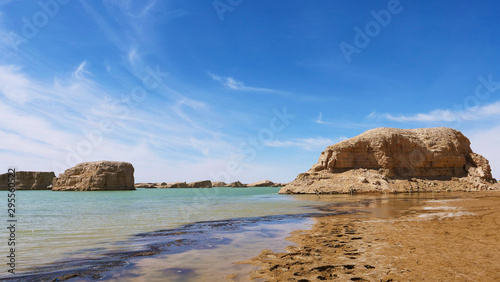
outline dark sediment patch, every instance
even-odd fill
[[[113,269],[122,268],[134,268],[133,258],[152,257],[158,255],[168,255],[181,253],[191,250],[213,249],[230,243],[231,239],[225,238],[224,235],[246,231],[244,227],[250,227],[258,224],[289,223],[314,217],[320,217],[351,213],[355,211],[340,212],[331,209],[327,212],[275,215],[268,216],[196,222],[184,225],[178,228],[152,231],[133,235],[130,240],[121,242],[120,245],[125,246],[136,245],[139,241],[144,247],[138,250],[112,251],[92,257],[82,259],[62,260],[46,266],[38,267],[28,272],[21,273],[7,277],[0,278],[0,280],[11,281],[91,281],[109,278],[104,273],[112,273]],[[194,270],[190,269],[166,269],[170,273],[174,270],[179,279],[193,274]],[[273,237],[271,230],[262,229],[262,236]]]

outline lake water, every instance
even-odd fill
[[[279,188],[262,187],[258,188],[165,189],[139,189],[135,191],[83,192],[16,191],[16,271],[22,275],[50,275],[45,277],[59,277],[67,274],[67,269],[98,269],[98,276],[71,279],[71,281],[92,281],[96,279],[103,281],[220,281],[228,274],[233,274],[233,281],[246,281],[246,275],[255,267],[248,265],[236,265],[232,262],[254,258],[263,248],[282,252],[292,242],[284,240],[292,230],[308,228],[313,222],[310,213],[322,213],[316,208],[327,204],[342,206],[352,202],[361,203],[367,210],[355,216],[385,218],[396,217],[406,212],[412,212],[409,208],[431,199],[450,197],[446,194],[378,195],[321,195],[321,199],[314,195],[278,195]],[[0,278],[19,278],[7,272],[6,264],[8,252],[7,239],[0,247],[5,263]],[[5,200],[5,209],[0,220],[7,226],[7,191],[0,191]],[[39,281],[41,276],[29,277],[25,281]],[[2,238],[9,237],[8,230],[2,228]]]
[[[97,256],[113,250],[140,249],[144,243],[133,238],[134,234],[164,229],[171,229],[193,222],[245,217],[302,213],[312,211],[305,206],[321,204],[315,201],[299,200],[293,197],[277,194],[279,188],[262,187],[258,188],[164,189],[139,189],[135,191],[85,192],[16,191],[16,217],[17,221],[16,236],[16,260],[18,272],[30,271],[37,267],[60,261]],[[9,254],[6,240],[1,249],[3,254]],[[1,219],[7,225],[6,206]],[[7,203],[7,191],[2,191],[0,194]],[[7,238],[9,231],[3,228],[2,238]],[[0,277],[5,277],[10,275],[5,268]]]

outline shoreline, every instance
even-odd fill
[[[407,213],[395,218],[387,218],[355,214],[344,216],[318,218],[312,229],[293,232],[288,239],[298,246],[288,246],[286,252],[277,253],[265,249],[257,256],[249,260],[240,262],[259,266],[261,269],[252,272],[251,278],[269,281],[313,281],[337,279],[345,281],[406,281],[410,280],[427,281],[492,281],[500,279],[500,204],[500,193],[496,191],[477,193],[452,193],[450,199],[427,200],[425,206],[410,208]],[[346,207],[335,207],[341,210],[363,209],[363,203]]]
[[[276,215],[208,221],[202,221],[186,224],[181,227],[135,234],[127,242],[121,242],[124,246],[137,244],[142,241],[144,246],[140,249],[136,250],[111,251],[100,256],[69,260],[63,258],[59,261],[45,266],[36,267],[31,270],[11,276],[0,277],[0,280],[17,281],[65,281],[74,279],[99,280],[105,280],[110,279],[124,268],[133,268],[137,260],[163,255],[173,255],[194,250],[212,249],[229,244],[232,241],[223,235],[235,234],[244,232],[245,228],[263,224],[289,224],[312,218],[338,215],[337,211],[324,211],[318,210],[318,212]]]
[[[377,280],[399,279],[406,280],[414,276],[398,276],[394,274],[401,270],[408,269],[414,273],[410,266],[398,266],[399,261],[390,261],[392,255],[407,249],[377,253],[372,250],[381,250],[392,236],[388,230],[399,235],[399,241],[393,243],[401,246],[409,239],[413,240],[428,230],[439,230],[427,226],[423,229],[417,225],[426,222],[442,222],[441,220],[459,220],[463,217],[474,217],[475,209],[482,208],[473,205],[480,199],[487,202],[490,197],[499,206],[496,210],[497,220],[500,207],[500,192],[466,193],[454,193],[420,193],[393,195],[357,195],[353,197],[347,195],[321,196],[322,205],[308,207],[318,212],[238,218],[222,220],[202,221],[186,224],[181,227],[134,234],[129,240],[120,242],[126,250],[109,252],[99,256],[72,260],[62,260],[10,277],[2,277],[0,280],[33,281],[73,280],[88,281],[97,279],[119,281],[113,280],[113,276],[126,277],[139,268],[150,258],[155,259],[161,256],[172,256],[193,251],[222,248],[231,244],[231,234],[242,234],[247,229],[262,224],[280,224],[291,225],[295,222],[311,218],[316,224],[307,230],[294,230],[288,239],[297,246],[284,247],[291,244],[283,244],[283,249],[275,250],[283,253],[275,253],[265,250],[255,257],[235,262],[235,270],[242,264],[264,268],[250,272],[246,277],[271,281],[280,281],[290,279],[308,279],[317,280],[335,278]],[[221,276],[230,281],[247,281],[229,270]],[[421,229],[419,234],[405,234],[409,223],[413,231]],[[132,246],[140,242],[143,248],[130,250],[127,246]],[[498,221],[495,238],[500,242],[500,227]],[[181,270],[188,272],[195,273],[197,269],[190,266]],[[452,206],[462,202],[469,205],[463,208]],[[454,212],[462,212],[461,217],[448,216]],[[395,225],[403,225],[402,229],[395,229]]]

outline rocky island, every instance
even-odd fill
[[[74,167],[67,170],[53,181],[53,191],[97,191],[120,190],[135,190],[134,185],[134,168],[131,163],[124,162],[102,161],[98,161],[96,162],[88,162],[79,164]]]
[[[55,176],[54,172],[27,171],[16,171],[16,190],[48,190],[52,184],[53,180]],[[8,190],[7,180],[8,178],[8,174],[2,174],[0,177],[0,190]]]
[[[314,193],[318,194],[390,192],[394,193],[403,192],[462,191],[495,190],[499,188],[491,174],[491,170],[488,160],[482,156],[473,152],[471,148],[469,139],[460,132],[450,128],[437,128],[405,129],[387,128],[378,128],[367,131],[358,136],[343,141],[328,147],[322,152],[318,162],[309,171],[299,174],[295,180],[279,190],[283,194],[296,193],[303,194]]]
[[[285,186],[281,183],[275,183],[269,180],[264,180],[248,184],[241,183],[240,181],[237,181],[227,184],[224,182],[212,182],[209,180],[202,181],[198,181],[189,183],[185,182],[175,182],[149,183],[136,183],[134,188],[204,188],[223,187],[240,188],[263,187],[280,187]]]

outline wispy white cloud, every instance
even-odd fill
[[[86,0],[78,0],[82,6],[84,10],[101,30],[101,31],[105,33],[107,39],[109,40],[120,50],[125,52],[128,45],[125,40],[121,37],[119,35],[107,21],[105,17],[101,16]]]
[[[313,151],[324,150],[328,146],[332,145],[343,140],[348,139],[345,137],[341,137],[334,140],[328,138],[319,137],[315,138],[300,138],[286,141],[282,141],[276,140],[266,142],[265,145],[269,147],[296,147],[304,150]]]
[[[439,109],[431,111],[427,113],[419,113],[412,115],[395,115],[387,113],[379,114],[373,113],[368,116],[369,118],[380,117],[393,121],[400,122],[420,122],[424,123],[439,122],[448,122],[471,121],[477,121],[500,117],[500,101],[486,105],[473,107],[466,109],[455,110],[445,109]]]
[[[231,77],[225,77],[217,75],[212,73],[208,73],[209,76],[214,80],[221,83],[224,86],[230,89],[240,91],[264,92],[272,92],[277,93],[282,91],[272,89],[257,87],[246,86],[243,82],[237,80]]]
[[[134,66],[136,65],[138,60],[139,60],[139,56],[136,48],[131,48],[128,53],[128,61],[130,64],[130,65]]]
[[[154,8],[157,2],[158,1],[154,0],[146,3],[144,7],[141,8],[143,9],[139,9],[139,13],[135,15],[131,15],[133,16],[141,18],[147,17],[152,9]]]
[[[92,147],[92,151],[81,155],[81,161],[106,159],[113,160],[123,160],[143,164],[141,157],[161,163],[165,161],[165,169],[171,165],[166,157],[173,156],[177,159],[203,160],[203,158],[218,158],[228,153],[229,144],[220,138],[221,133],[208,129],[209,120],[203,118],[210,114],[205,104],[187,98],[183,99],[181,94],[175,97],[178,103],[158,102],[154,110],[144,105],[129,106],[123,99],[124,93],[117,93],[104,89],[87,69],[88,63],[85,61],[76,66],[73,72],[62,78],[55,79],[52,84],[39,81],[27,75],[19,66],[0,66],[0,120],[8,121],[0,125],[0,137],[4,141],[0,147],[2,159],[22,166],[27,162],[43,166],[35,168],[30,165],[28,169],[45,170],[53,170],[52,163],[56,162],[67,166],[59,169],[67,169],[69,165],[66,159],[68,155],[78,149],[79,144],[88,141],[87,133],[97,130],[103,120],[112,124],[113,130],[99,133],[102,137],[102,141]],[[11,100],[19,100],[20,93],[24,93],[24,104],[12,103]],[[190,109],[200,115],[188,115],[184,108]],[[14,155],[22,156],[16,161]]]
[[[92,75],[87,69],[87,61],[83,61],[76,69],[73,73],[73,75],[76,79],[84,81],[88,80],[87,77],[87,76]]]
[[[331,122],[327,122],[323,120],[323,117],[322,112],[319,112],[318,118],[315,121],[315,123],[320,124],[330,125],[332,124]]]
[[[0,66],[0,93],[11,101],[17,103],[23,104],[33,96],[36,92],[36,90],[27,78],[20,72],[21,68],[13,65],[7,66]]]

